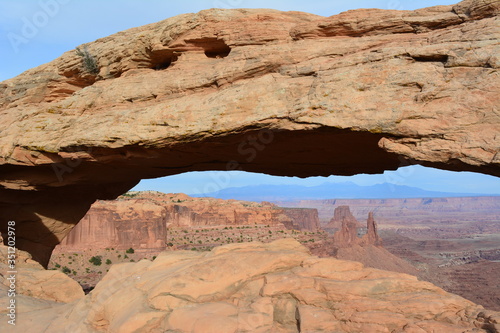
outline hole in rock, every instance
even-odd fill
[[[413,59],[418,62],[439,62],[446,63],[448,60],[448,55],[442,55],[436,54],[434,55],[428,55],[416,56],[412,56]]]
[[[190,44],[197,47],[201,47],[204,51],[205,55],[210,58],[223,58],[227,57],[230,53],[231,49],[222,39],[212,38],[204,38],[201,39],[186,40],[186,43]]]
[[[156,51],[150,52],[150,63],[149,68],[156,70],[163,70],[169,68],[174,62],[178,60],[178,56],[171,50],[159,50],[161,51]]]

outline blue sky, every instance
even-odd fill
[[[439,0],[422,0],[418,1],[396,0],[356,0],[346,1],[324,0],[315,1],[291,0],[196,0],[184,1],[150,0],[146,1],[130,0],[0,0],[0,82],[13,77],[28,69],[50,61],[84,43],[130,28],[159,21],[177,15],[215,7],[222,8],[272,8],[282,10],[291,10],[304,11],[324,16],[330,16],[349,9],[366,8],[397,9],[406,10],[438,5],[450,5],[459,1]],[[308,186],[329,182],[351,181],[360,185],[369,185],[385,182],[418,187],[428,190],[494,194],[500,194],[500,178],[477,174],[449,172],[417,166],[413,166],[376,176],[360,175],[349,177],[314,177],[305,179],[278,177],[240,172],[227,173],[215,172],[191,173],[160,179],[143,181],[136,189],[153,189],[168,192],[179,192],[196,193],[223,187],[262,184],[302,184]]]

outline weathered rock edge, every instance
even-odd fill
[[[207,253],[188,251],[164,252],[153,261],[143,260],[137,263],[125,263],[112,266],[109,272],[90,294],[69,304],[42,304],[28,297],[22,299],[23,304],[33,311],[23,312],[17,328],[24,331],[51,332],[188,332],[192,333],[221,332],[227,333],[246,332],[463,332],[499,332],[500,313],[487,310],[458,296],[446,292],[428,282],[419,281],[414,276],[368,268],[357,262],[310,256],[306,248],[293,239],[283,239],[268,244],[256,243],[235,244],[218,247]],[[8,324],[2,320],[0,328]]]

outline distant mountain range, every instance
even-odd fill
[[[369,186],[361,186],[351,182],[345,182],[343,183],[325,183],[321,185],[311,187],[296,185],[262,185],[239,187],[226,188],[216,192],[206,193],[202,195],[196,194],[190,196],[197,197],[211,197],[223,199],[231,199],[251,201],[279,201],[302,200],[341,199],[377,199],[400,198],[453,197],[466,197],[493,196],[490,194],[456,193],[429,191],[414,187],[405,186],[386,183]]]

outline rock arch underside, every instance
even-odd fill
[[[305,13],[258,9],[211,10],[182,15],[99,39],[80,48],[95,60],[99,73],[86,70],[79,55],[73,49],[55,60],[0,83],[0,206],[1,232],[7,231],[7,221],[16,221],[18,247],[31,253],[37,261],[46,264],[53,248],[84,215],[95,200],[116,198],[144,178],[152,178],[199,170],[242,170],[287,176],[350,175],[360,173],[379,173],[413,163],[444,169],[471,171],[500,176],[499,45],[499,2],[492,0],[467,0],[452,6],[440,6],[410,11],[367,9],[349,11],[329,18]]]

